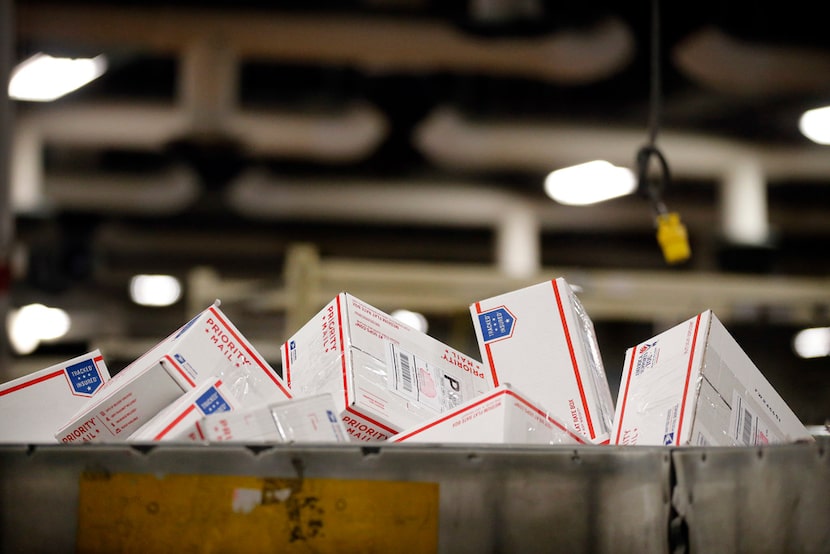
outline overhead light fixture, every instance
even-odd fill
[[[799,129],[804,136],[816,143],[823,145],[830,145],[830,106],[805,111],[800,118],[799,123]]]
[[[390,314],[393,318],[416,329],[426,334],[428,327],[428,323],[426,317],[420,313],[402,309],[394,311]]]
[[[636,189],[636,178],[630,169],[616,166],[604,160],[593,161],[553,171],[546,178],[544,187],[547,195],[559,203],[569,205],[589,205],[633,193]]]
[[[830,356],[830,327],[816,327],[804,329],[798,332],[793,339],[792,347],[796,354],[802,358],[814,358]]]
[[[101,55],[91,58],[69,58],[55,57],[42,53],[38,53],[20,63],[12,72],[8,88],[9,97],[16,100],[46,102],[55,100],[87,84],[100,76],[106,71],[107,63],[105,56]]]
[[[42,341],[56,340],[62,337],[68,332],[71,325],[70,316],[63,310],[37,303],[24,306],[16,310],[11,310],[7,317],[8,339],[15,352],[22,355],[30,354],[37,348]]]
[[[181,297],[182,291],[182,287],[180,282],[176,277],[168,275],[136,275],[131,278],[129,289],[132,301],[139,305],[155,307],[162,307],[171,305],[178,301]]]

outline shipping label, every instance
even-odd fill
[[[417,402],[438,412],[443,412],[456,407],[466,400],[461,380],[451,373],[431,364],[394,344],[390,342],[387,345],[387,366],[389,370],[388,386],[392,391],[409,400]]]

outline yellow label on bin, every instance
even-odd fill
[[[235,476],[198,475],[165,475],[86,473],[80,478],[77,541],[77,550],[82,553],[141,552],[235,552],[290,552],[341,553],[436,552],[438,543],[439,487],[437,483],[323,479],[281,479]]]

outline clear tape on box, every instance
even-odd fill
[[[250,409],[237,410],[231,413],[215,413],[204,417],[198,422],[197,427],[202,438],[209,443],[222,442],[269,443],[348,442],[348,436],[342,422],[336,415],[333,399],[329,393],[301,398]]]
[[[583,343],[584,349],[588,356],[588,360],[594,393],[599,403],[600,413],[606,428],[611,430],[615,411],[615,406],[607,382],[607,378],[602,359],[595,330],[593,323],[583,305],[570,286],[567,289],[581,331],[579,335]]]
[[[206,332],[213,330],[210,340],[230,363],[217,359],[213,368],[201,368],[202,373],[221,378],[226,389],[230,391],[235,399],[244,405],[254,405],[274,401],[274,384],[279,390],[279,399],[290,397],[290,393],[279,383],[274,371],[244,336],[219,309],[221,302],[217,299],[211,307],[196,316],[182,328],[181,332],[209,311],[216,320],[206,319]],[[173,372],[175,361],[168,356],[160,360],[168,371]]]
[[[593,444],[608,443],[613,420],[614,406],[601,358],[593,324],[567,281],[560,277],[487,298],[469,305],[481,356],[493,372],[495,384],[510,382],[563,420],[568,421]]]

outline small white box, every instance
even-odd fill
[[[62,442],[114,442],[123,441],[159,412],[185,393],[217,375],[223,377],[239,399],[244,392],[264,402],[280,400],[292,397],[279,376],[242,335],[219,308],[217,302],[196,316],[186,324],[114,376],[111,380],[89,404],[62,427],[55,436]]]
[[[403,430],[453,408],[493,388],[492,378],[477,361],[429,336],[402,323],[347,293],[341,293],[283,345],[282,355],[285,378],[295,396],[299,398],[328,392],[333,396],[338,414],[353,441],[382,441]]]
[[[613,445],[660,445],[743,446],[814,439],[714,314],[708,310],[626,351],[612,437]]]
[[[571,288],[562,277],[476,302],[470,308],[476,335],[482,358],[489,366],[496,385],[507,381],[526,393],[558,419],[565,422],[592,443],[605,444],[609,439],[614,413],[614,406],[594,330],[593,324]]]
[[[0,427],[0,443],[56,443],[55,431],[87,404],[111,377],[99,349],[88,353],[10,381],[0,385],[0,420],[4,422]]]
[[[336,409],[331,394],[326,393],[305,398],[291,400],[259,408],[212,414],[201,419],[197,425],[201,439],[210,442],[281,443],[316,442],[348,442],[348,437],[345,428],[335,412]]]
[[[221,377],[216,377],[202,383],[195,388],[181,396],[159,412],[127,438],[131,442],[174,441],[197,441],[201,439],[198,433],[196,424],[204,416],[218,412],[229,412],[239,408],[239,403]]]
[[[585,439],[510,385],[505,383],[488,393],[416,427],[389,438],[390,442],[508,444],[584,444]]]

